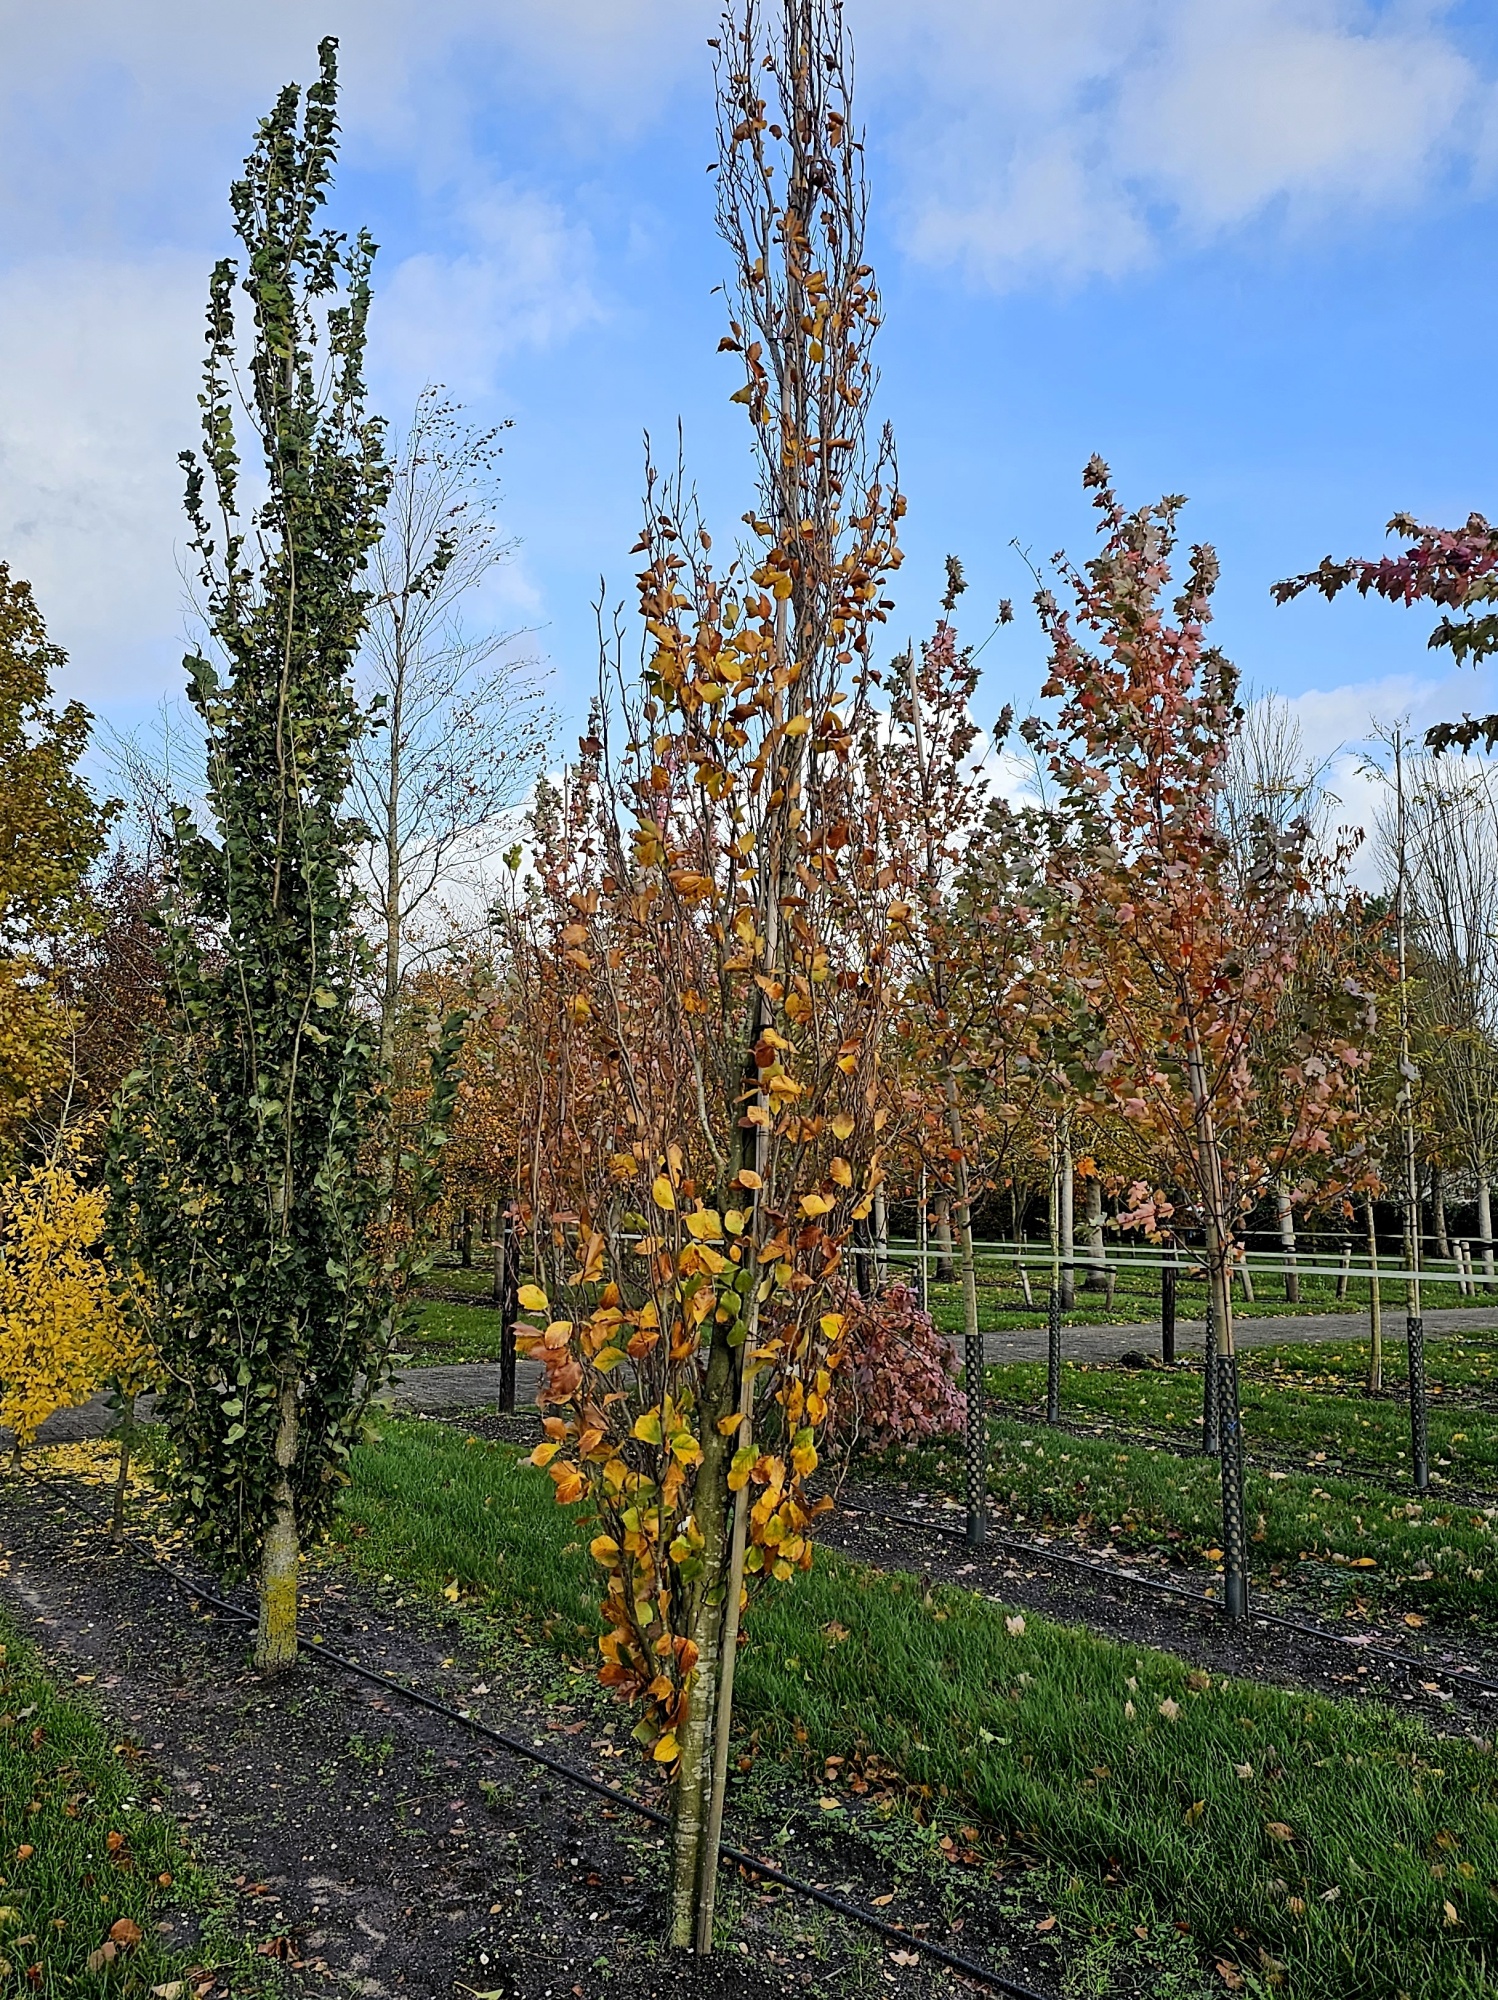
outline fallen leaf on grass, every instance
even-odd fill
[[[1005,1621],[1006,1630],[1010,1636],[1015,1637],[1023,1636],[1026,1629],[1026,1621],[1022,1614],[1011,1616],[1006,1616]]]
[[[1448,1900],[1444,1900],[1442,1905],[1445,1924],[1449,1926],[1456,1926],[1460,1921],[1458,1912],[1453,1904]]]
[[[892,1950],[889,1955],[892,1962],[903,1967],[917,1966],[920,1962],[918,1953],[902,1950]]]
[[[180,1996],[186,1991],[186,1982],[182,1980],[177,1980],[153,1987],[150,1991],[157,2000],[180,2000]]]
[[[1234,1965],[1227,1961],[1218,1961],[1216,1967],[1219,1974],[1230,1990],[1238,1990],[1243,1987],[1244,1981]]]
[[[1403,1623],[1409,1628],[1419,1628],[1424,1626],[1426,1622],[1425,1618],[1419,1614],[1412,1612],[1407,1612],[1403,1617]]]
[[[1286,1823],[1279,1821],[1270,1821],[1265,1824],[1265,1831],[1272,1837],[1279,1841],[1286,1842],[1292,1842],[1294,1838],[1293,1830]]]
[[[1240,1780],[1247,1781],[1251,1780],[1254,1774],[1254,1769],[1252,1763],[1234,1764],[1233,1768]]]
[[[1197,1824],[1203,1816],[1205,1809],[1205,1800],[1197,1800],[1186,1810],[1183,1817],[1186,1824],[1191,1825]]]
[[[1055,1928],[1058,1920],[1053,1914],[1036,1922],[1034,1928],[1039,1933],[1047,1933]]]
[[[875,1897],[872,1901],[874,1907],[887,1907],[894,1899],[894,1892],[891,1892]]]
[[[1179,1717],[1181,1711],[1179,1705],[1172,1699],[1168,1697],[1160,1703],[1158,1712],[1168,1721],[1175,1722]]]

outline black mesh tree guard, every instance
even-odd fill
[[[1428,1491],[1429,1478],[1428,1415],[1425,1361],[1425,1341],[1422,1316],[1410,1314],[1406,1319],[1408,1378],[1414,1486],[1418,1492]]]
[[[1213,1302],[1209,1293],[1206,1310],[1205,1357],[1203,1398],[1202,1449],[1204,1454],[1214,1456],[1218,1455],[1220,1438],[1219,1401],[1219,1379],[1215,1363],[1216,1341],[1215,1319]]]
[[[964,1344],[965,1384],[967,1402],[966,1453],[967,1544],[972,1547],[984,1545],[987,1537],[987,1501],[988,1445],[984,1372],[983,1337],[981,1333],[966,1337]]]
[[[1217,1354],[1209,1365],[1218,1382],[1217,1410],[1222,1501],[1224,1569],[1224,1603],[1228,1616],[1238,1621],[1248,1616],[1248,1540],[1244,1494],[1244,1454],[1236,1353]]]

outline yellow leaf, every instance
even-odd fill
[[[677,1741],[673,1732],[667,1731],[656,1743],[652,1751],[653,1760],[663,1765],[675,1760],[679,1753]]]
[[[594,1357],[593,1365],[598,1372],[608,1374],[626,1358],[624,1350],[614,1346],[606,1346]]]
[[[845,1140],[851,1136],[855,1128],[856,1121],[852,1115],[844,1110],[834,1115],[831,1121],[832,1131],[839,1140]]]
[[[707,1241],[714,1242],[721,1240],[723,1233],[723,1224],[716,1210],[701,1209],[685,1217],[686,1226],[690,1235],[699,1242]]]
[[[522,1308],[528,1311],[540,1312],[549,1310],[549,1301],[545,1292],[534,1284],[528,1283],[521,1286],[518,1293],[518,1300]]]
[[[545,1468],[556,1455],[561,1447],[559,1441],[547,1440],[535,1447],[528,1460],[531,1465]]]
[[[834,1200],[814,1193],[800,1197],[800,1206],[803,1214],[810,1218],[817,1218],[830,1212],[835,1206]]]
[[[823,1335],[829,1340],[836,1340],[841,1333],[846,1322],[844,1314],[837,1312],[829,1312],[821,1316],[819,1324]]]
[[[1186,1824],[1195,1825],[1199,1822],[1205,1811],[1205,1800],[1196,1800],[1186,1811],[1183,1817]]]
[[[456,1603],[461,1595],[460,1587],[457,1581],[454,1579],[444,1586],[442,1595],[449,1602]]]
[[[848,1161],[840,1157],[836,1157],[830,1162],[829,1169],[830,1178],[838,1185],[847,1188],[852,1186],[852,1171]]]
[[[784,734],[788,737],[799,737],[807,734],[810,728],[810,719],[804,714],[799,714],[790,718],[784,726]]]
[[[656,1205],[664,1211],[674,1211],[676,1207],[675,1195],[669,1180],[665,1175],[657,1175],[652,1184],[652,1198]]]
[[[620,1548],[618,1542],[608,1535],[600,1534],[594,1538],[590,1544],[590,1553],[595,1561],[606,1567],[611,1567],[619,1560]]]
[[[746,1215],[744,1211],[736,1209],[729,1209],[723,1216],[724,1227],[729,1235],[736,1236],[742,1234],[746,1224]]]
[[[633,1427],[632,1434],[636,1440],[655,1445],[661,1444],[662,1435],[660,1414],[658,1410],[652,1409],[644,1412],[637,1418]]]
[[[751,1190],[757,1190],[761,1188],[763,1183],[759,1174],[752,1169],[741,1169],[736,1178],[738,1185]]]

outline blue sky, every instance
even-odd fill
[[[896,428],[911,512],[894,638],[928,624],[948,550],[967,563],[969,631],[986,635],[999,596],[1028,597],[1028,575],[1010,545],[1086,554],[1092,532],[1079,469],[1101,450],[1129,500],[1187,493],[1186,529],[1221,552],[1220,636],[1253,685],[1293,696],[1311,744],[1324,752],[1405,711],[1418,724],[1485,699],[1477,680],[1425,651],[1426,617],[1358,603],[1272,608],[1269,583],[1330,553],[1374,552],[1396,508],[1441,521],[1496,509],[1494,380],[1498,351],[1498,19],[1488,7],[1297,0],[849,0],[874,200],[872,246],[887,306],[881,406]],[[670,450],[678,417],[712,518],[729,530],[749,500],[750,462],[713,287],[725,269],[711,224],[711,5],[692,0],[265,1],[253,10],[209,0],[0,0],[0,555],[33,580],[54,633],[73,655],[69,689],[122,727],[178,691],[187,611],[176,451],[190,442],[207,265],[228,245],[225,187],[278,83],[312,75],[318,35],[343,39],[345,149],[336,213],[381,241],[372,373],[378,403],[398,422],[425,380],[444,380],[480,420],[515,419],[506,452],[506,522],[521,548],[484,615],[533,627],[564,715],[576,719],[593,680],[592,594],[627,596],[644,430]],[[1024,613],[987,648],[981,719],[1032,699],[1041,662]]]

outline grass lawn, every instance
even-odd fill
[[[880,1817],[856,1796],[865,1773],[897,1771],[929,1815],[961,1815],[978,1824],[982,1846],[1002,1859],[1038,1858],[1050,1867],[1061,1930],[1080,1939],[1180,1936],[1179,1926],[1249,1990],[1327,2000],[1406,1993],[1414,2000],[1471,2000],[1492,1989],[1484,1968],[1498,1965],[1498,1766],[1490,1747],[1438,1735],[1402,1716],[1190,1671],[1180,1661],[1028,1616],[1019,1630],[1001,1607],[953,1588],[930,1592],[822,1551],[812,1575],[773,1589],[754,1606],[739,1676],[739,1719],[753,1784],[766,1761],[800,1767],[835,1811],[879,1836]],[[597,1588],[583,1516],[555,1508],[550,1484],[516,1453],[432,1424],[389,1420],[357,1454],[336,1535],[343,1557],[371,1578],[393,1577],[439,1604],[456,1583],[469,1617],[532,1636],[574,1659],[592,1656]]]
[[[186,1852],[173,1821],[162,1811],[134,1744],[115,1742],[101,1720],[80,1702],[62,1697],[8,1621],[0,1621],[0,1993],[43,1996],[192,1991],[183,1981],[191,1966],[213,1965],[238,1996],[279,1990],[275,1966],[221,1928],[219,1892]],[[189,1910],[206,1920],[191,1962],[158,1926]]]
[[[419,1366],[464,1362],[497,1361],[500,1357],[500,1317],[491,1306],[469,1305],[443,1300],[426,1301],[419,1321],[410,1338],[410,1365]]]
[[[1341,1342],[1255,1351],[1240,1358],[1240,1397],[1250,1453],[1256,1445],[1281,1455],[1349,1457],[1382,1467],[1394,1483],[1409,1481],[1410,1425],[1407,1405],[1392,1398],[1371,1399],[1361,1394],[1363,1343]],[[1194,1449],[1200,1437],[1202,1382],[1200,1369],[1125,1371],[1070,1361],[1062,1365],[1062,1415],[1083,1422],[1096,1418],[1171,1433],[1185,1450]],[[1431,1464],[1453,1482],[1498,1489],[1498,1409],[1443,1407],[1437,1396],[1428,1418]],[[1007,1401],[1044,1409],[1046,1370],[1042,1363],[1005,1363],[985,1371],[991,1392]],[[1447,1363],[1445,1340],[1431,1343],[1432,1376],[1457,1392],[1462,1384],[1453,1369],[1488,1365],[1495,1350],[1464,1348]],[[1386,1357],[1386,1381],[1402,1383],[1405,1359],[1402,1343]],[[1302,1366],[1302,1356],[1312,1356],[1323,1365],[1314,1371]]]

